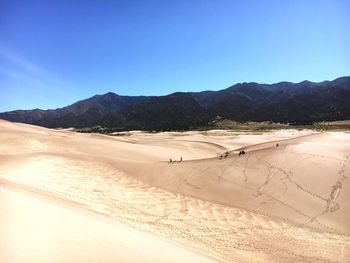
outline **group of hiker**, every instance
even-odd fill
[[[230,154],[228,153],[230,152],[226,151],[224,156],[222,155],[221,154],[219,158],[220,160],[224,158],[225,158]],[[241,155],[245,155],[247,153],[243,150],[240,150],[238,155],[241,156]],[[278,144],[277,142],[276,147],[279,147],[279,143]]]
[[[239,156],[244,155],[246,152],[243,150],[242,149],[239,153]]]
[[[220,155],[219,160],[220,160],[224,159],[228,157],[229,153],[227,150],[224,155],[222,154]],[[243,150],[242,149],[239,153],[239,156],[244,155],[246,152]]]
[[[169,160],[169,163],[172,164],[173,163],[180,162],[181,163],[183,159],[182,158],[181,156],[179,161],[174,160],[173,161],[171,157]]]
[[[220,159],[227,158],[229,154],[229,153],[227,150],[224,155],[220,155],[219,159],[222,160]]]

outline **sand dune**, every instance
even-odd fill
[[[130,136],[110,136],[91,134],[80,134],[64,130],[53,130],[22,124],[0,121],[0,185],[46,197],[61,202],[68,201],[83,209],[88,209],[136,229],[152,233],[212,257],[218,261],[229,262],[350,262],[350,186],[349,182],[350,148],[350,134],[343,132],[315,133],[310,131],[286,130],[257,135],[222,131],[150,134],[132,131]],[[178,161],[182,156],[183,162],[168,164],[169,158]],[[238,156],[239,149],[244,149],[247,154]],[[218,159],[226,151],[230,152],[226,158]],[[191,262],[203,260],[194,257]]]

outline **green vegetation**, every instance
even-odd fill
[[[298,130],[309,129],[319,131],[350,131],[350,120],[327,122],[320,122],[309,125],[296,125],[279,123],[265,122],[251,122],[241,123],[230,120],[219,120],[211,122],[208,126],[192,129],[194,131],[199,131],[200,134],[207,136],[217,136],[238,135],[242,133],[248,134],[257,135],[275,130],[286,129],[294,129]],[[112,136],[129,136],[133,133],[129,131],[123,131],[117,128],[109,128],[98,126],[84,128],[75,130],[76,132],[85,133],[95,133],[104,134]],[[170,132],[174,132],[173,136],[186,136],[186,130],[170,130]],[[161,132],[169,132],[168,128],[167,130],[143,130],[146,132],[154,134]]]

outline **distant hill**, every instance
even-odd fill
[[[350,115],[350,77],[343,77],[332,81],[325,81],[320,83],[316,83],[305,81],[298,83],[282,82],[270,85],[254,83],[247,83],[237,84],[221,91],[213,92],[209,92],[192,93],[195,98],[212,114],[223,118],[242,122],[251,121],[268,121],[301,124],[310,124],[314,122],[349,119]]]
[[[171,130],[175,129],[180,130],[194,128],[207,125],[208,118],[206,109],[200,105],[190,93],[175,93],[165,96],[155,97],[138,104],[113,113],[108,114],[98,121],[97,124],[104,127],[125,129],[129,130],[133,129],[150,130]]]
[[[94,96],[88,99],[79,101],[69,106],[53,110],[19,110],[0,113],[0,118],[13,121],[34,124],[49,127],[89,127],[97,125],[124,130],[136,129],[149,130],[168,130],[179,129],[183,130],[207,126],[214,119],[218,117],[225,119],[242,122],[251,121],[268,121],[299,124],[310,124],[314,122],[343,120],[350,119],[350,77],[343,77],[334,80],[317,83],[305,81],[299,83],[281,82],[275,84],[241,83],[219,91],[187,92],[180,92],[164,96],[153,97],[139,96],[122,96],[112,93]]]
[[[65,128],[72,127],[77,127],[77,128],[90,126],[95,124],[97,120],[103,117],[105,114],[126,108],[142,102],[151,97],[143,96],[121,96],[111,92],[101,95],[96,95],[87,99],[79,101],[71,105],[65,107],[52,110],[43,110],[39,109],[29,110],[19,110],[0,113],[0,118],[12,121],[38,125],[53,128],[61,127]]]

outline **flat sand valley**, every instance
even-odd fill
[[[134,131],[118,136],[78,133],[67,130],[56,130],[0,120],[0,262],[235,262],[350,262],[350,132],[318,132],[307,130],[281,130],[263,133],[239,132],[217,130],[207,131],[148,133]]]

